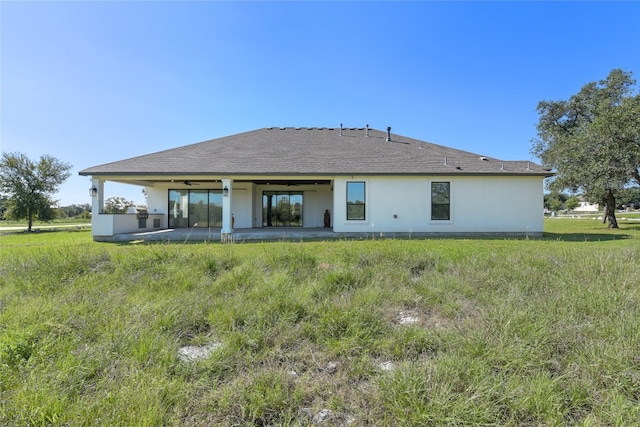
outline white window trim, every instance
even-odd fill
[[[428,216],[429,224],[438,225],[446,225],[454,223],[454,212],[453,208],[454,192],[454,185],[453,180],[449,179],[433,179],[429,180],[428,189],[429,189],[428,202]],[[449,220],[436,220],[432,219],[432,195],[431,193],[432,183],[437,183],[441,182],[449,182]]]
[[[356,225],[369,224],[369,217],[370,219],[369,210],[369,181],[366,179],[349,179],[345,181],[345,197],[344,204],[345,208],[344,215],[344,225]],[[347,219],[348,211],[347,200],[348,192],[347,188],[349,183],[365,183],[365,220]]]

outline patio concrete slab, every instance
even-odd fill
[[[230,240],[224,241],[239,243],[257,241],[294,241],[347,239],[354,240],[394,238],[406,239],[417,238],[438,238],[455,237],[472,238],[485,237],[493,238],[516,237],[541,237],[543,233],[435,233],[415,232],[411,233],[391,232],[364,233],[358,232],[349,233],[335,232],[327,228],[314,228],[268,227],[263,228],[235,229]],[[143,232],[125,233],[112,236],[94,236],[94,240],[106,242],[156,241],[179,242],[192,242],[197,241],[222,242],[223,238],[220,229],[191,228],[193,229],[179,228],[177,229],[165,229]]]
[[[306,227],[302,228],[284,227],[266,227],[262,228],[234,229],[231,241],[238,243],[249,241],[288,241],[321,240],[351,239],[390,238],[409,238],[442,237],[442,233],[396,233],[392,232],[378,233],[363,233],[359,232],[349,233],[336,232],[328,228],[316,228]],[[182,242],[200,241],[221,242],[223,237],[220,229],[191,228],[193,229],[177,228],[143,232],[125,233],[112,236],[94,236],[95,241],[115,242],[148,241],[159,241]]]
[[[334,239],[342,237],[348,237],[341,233],[334,233],[331,229],[321,228],[301,228],[269,227],[270,228],[235,229],[232,235],[232,242],[256,241],[293,240],[326,239]],[[187,229],[180,228],[176,229],[165,229],[153,231],[117,234],[111,237],[99,238],[96,240],[105,241],[120,242],[141,240],[148,241],[213,241],[221,242],[223,236],[220,229],[211,229],[197,228]]]

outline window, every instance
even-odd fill
[[[365,182],[347,182],[347,220],[365,220]]]
[[[222,227],[222,190],[216,189],[206,190],[169,189],[169,212],[168,219],[169,227]]]
[[[450,220],[450,182],[431,182],[431,220]]]

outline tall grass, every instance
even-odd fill
[[[609,231],[596,221],[548,220],[545,239],[451,239],[249,243],[234,245],[204,244],[94,244],[86,231],[5,235],[0,238],[0,425],[416,425],[637,425],[640,415],[640,224],[623,223],[620,230]],[[180,360],[178,349],[186,345],[204,346],[216,344],[209,358],[191,362]]]

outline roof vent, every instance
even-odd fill
[[[343,136],[343,125],[341,122],[340,127],[340,136]]]
[[[387,127],[387,137],[386,141],[389,142],[391,141],[391,127]]]
[[[366,128],[366,137],[369,137],[369,126],[367,123]]]
[[[490,160],[486,157],[482,156],[481,158],[480,156],[480,160],[484,161],[488,161]]]
[[[530,162],[528,162],[527,165],[527,169],[525,170],[530,171],[532,170],[530,164]]]
[[[445,156],[444,159],[444,165],[447,166],[448,166],[447,160],[447,156]]]

